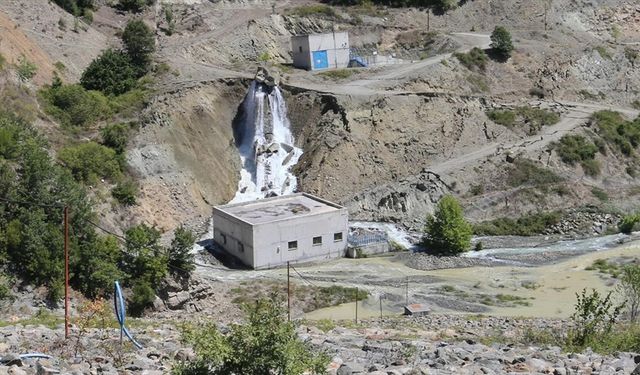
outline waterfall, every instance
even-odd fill
[[[286,106],[282,93],[277,86],[268,86],[253,80],[242,104],[242,114],[234,130],[237,146],[240,154],[242,165],[241,176],[236,194],[232,202],[240,202],[258,199],[269,196],[290,194],[296,191],[297,185],[297,180],[290,170],[297,162],[303,151],[294,146],[294,138],[291,132]]]

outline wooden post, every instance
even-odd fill
[[[64,206],[64,247],[65,269],[65,339],[69,339],[69,328],[70,324],[69,319],[69,261],[68,238],[68,206]]]
[[[290,287],[290,264],[288,260],[287,262],[287,304],[288,320],[290,323],[291,319],[291,313],[290,315],[291,310],[291,306],[290,302],[291,298]]]
[[[379,298],[380,314],[380,318],[382,321],[383,316],[382,307],[382,293]]]
[[[407,275],[406,280],[406,305],[409,305],[409,278]]]
[[[430,18],[431,8],[428,8],[427,11],[427,32],[431,31],[430,30]]]
[[[356,288],[355,299],[355,321],[356,325],[358,321],[358,294],[359,290],[360,289]]]

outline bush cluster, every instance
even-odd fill
[[[298,338],[294,324],[285,320],[282,307],[272,300],[261,299],[253,305],[246,306],[247,324],[232,324],[228,334],[223,335],[214,322],[203,325],[187,325],[183,327],[183,340],[192,345],[196,353],[195,361],[180,363],[174,370],[174,375],[221,374],[271,374],[294,375],[306,373],[324,373],[330,359],[323,353],[314,353],[309,345]]]
[[[75,16],[83,16],[90,13],[94,6],[94,0],[54,0],[55,3],[69,13]]]
[[[508,235],[530,236],[542,234],[546,228],[558,223],[562,216],[560,212],[545,212],[541,213],[535,213],[523,216],[519,218],[515,219],[505,217],[476,224],[473,227],[474,234],[479,235],[499,236]]]
[[[598,151],[598,147],[583,136],[579,135],[566,135],[561,138],[559,142],[552,144],[553,147],[562,161],[570,165],[580,164],[587,175],[594,176],[598,175],[600,172],[600,166],[597,160],[595,160],[595,156]]]
[[[88,90],[96,90],[108,95],[121,95],[136,87],[137,80],[143,76],[150,70],[151,56],[155,49],[155,38],[149,27],[141,19],[135,19],[128,22],[122,34],[123,51],[107,49],[91,63],[83,73],[81,79],[82,86]]]
[[[88,91],[81,86],[76,84],[69,85],[55,85],[41,91],[41,95],[45,101],[45,111],[60,121],[63,126],[72,127],[87,127],[95,124],[97,121],[107,119],[112,113],[108,99],[98,91]]]
[[[511,128],[515,126],[515,125],[527,127],[527,134],[532,135],[538,133],[543,126],[547,126],[555,124],[560,120],[560,116],[556,113],[552,111],[528,106],[525,106],[512,109],[499,110],[497,109],[491,110],[486,113],[489,118],[496,123]]]
[[[524,185],[535,186],[542,186],[557,183],[563,180],[561,177],[557,175],[552,171],[539,165],[532,160],[519,158],[514,161],[512,166],[509,167],[506,181],[509,186],[514,187],[519,187]]]
[[[453,54],[459,61],[463,65],[470,70],[485,71],[486,67],[486,64],[488,60],[487,56],[483,50],[477,47],[475,47],[467,53],[459,52]]]
[[[71,283],[73,287],[90,297],[94,297],[111,293],[114,280],[121,280],[125,286],[136,286],[133,304],[140,311],[149,301],[149,287],[157,287],[170,268],[170,262],[183,265],[177,272],[189,275],[192,259],[186,250],[192,246],[193,235],[184,229],[180,230],[169,248],[158,245],[159,232],[144,225],[132,227],[126,233],[126,245],[124,249],[113,236],[99,236],[91,224],[95,216],[92,210],[92,204],[82,184],[74,178],[74,174],[79,175],[79,180],[89,179],[86,169],[97,176],[118,171],[112,157],[116,152],[96,143],[89,142],[62,150],[62,158],[79,167],[67,168],[54,162],[49,155],[46,141],[25,121],[10,114],[0,113],[0,196],[4,197],[0,204],[0,266],[38,286],[47,286],[52,302],[57,302],[61,294],[64,277],[63,257],[61,253],[63,246],[62,207],[69,206]]]
[[[156,0],[120,0],[117,4],[117,8],[126,11],[136,12],[137,13],[142,11],[146,7],[154,4]]]
[[[110,148],[91,141],[65,147],[58,152],[58,157],[63,163],[73,174],[76,179],[85,183],[94,184],[101,178],[116,180],[120,179],[122,175],[121,167],[118,161],[116,152]]]
[[[619,113],[611,111],[600,111],[592,114],[592,123],[596,126],[598,134],[611,148],[625,156],[631,156],[635,154],[635,150],[640,144],[640,117],[632,121],[626,121]],[[603,148],[601,151],[607,152]]]

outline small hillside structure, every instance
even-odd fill
[[[330,33],[293,36],[291,39],[293,58],[293,64],[295,67],[309,70],[318,70],[334,68],[344,68],[348,67],[350,60],[350,50],[348,32],[334,32]]]
[[[266,269],[281,266],[289,262],[319,261],[344,256],[347,245],[348,223],[348,212],[346,208],[306,193],[299,193],[290,195],[275,197],[248,202],[213,207],[214,241],[227,252],[238,259],[244,264],[254,269]]]

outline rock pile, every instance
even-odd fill
[[[548,227],[543,234],[551,235],[556,234],[578,236],[580,235],[603,234],[607,231],[607,228],[614,228],[620,219],[618,215],[606,213],[590,212],[572,212],[555,225]]]

